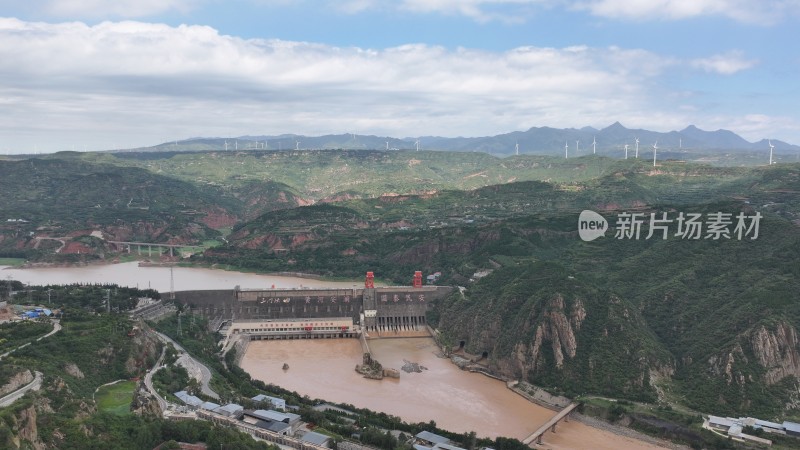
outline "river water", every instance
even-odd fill
[[[462,371],[447,359],[438,356],[438,348],[431,338],[386,338],[369,340],[372,355],[387,368],[400,369],[407,360],[427,368],[420,373],[401,372],[401,379],[368,380],[356,373],[353,367],[361,361],[361,347],[356,339],[252,341],[240,365],[253,377],[308,396],[385,412],[411,422],[426,422],[433,420],[442,428],[458,432],[476,431],[479,436],[493,437],[502,436],[524,439],[553,416],[554,412],[530,402],[508,389],[504,383],[479,374]],[[545,444],[536,448],[629,450],[661,448],[571,421],[557,424],[557,433],[547,433],[544,437]],[[290,366],[288,370],[281,369],[285,362]]]
[[[251,343],[242,361],[242,367],[254,377],[309,396],[385,412],[413,422],[434,420],[440,427],[458,432],[476,431],[479,436],[525,438],[553,415],[552,411],[529,402],[506,388],[504,383],[482,375],[461,371],[448,360],[437,357],[438,349],[430,338],[407,337],[370,340],[371,353],[386,367],[400,369],[406,360],[426,367],[421,373],[401,373],[401,379],[370,380],[363,378],[354,371],[355,365],[361,361],[361,347],[356,339],[295,340],[287,341],[255,341]],[[0,278],[17,280],[27,284],[113,283],[123,286],[155,289],[162,292],[170,291],[170,270],[166,267],[139,267],[137,262],[79,267],[17,269],[0,266]],[[348,288],[361,285],[361,281],[335,282],[301,278],[253,274],[201,268],[174,267],[174,290],[213,289],[231,289],[238,285],[243,289],[319,287]],[[573,449],[624,450],[661,448],[572,421],[558,424],[557,433],[546,433],[541,448],[558,450]],[[291,367],[286,371],[282,370],[284,362]]]
[[[86,283],[112,283],[122,286],[145,288],[150,288],[163,292],[170,292],[170,267],[139,267],[138,262],[125,263],[102,265],[92,265],[80,267],[63,267],[18,269],[0,265],[0,278],[5,279],[9,278],[28,284],[36,285]],[[350,288],[362,285],[363,281],[353,281],[337,282],[294,277],[266,275],[202,268],[181,267],[173,267],[174,290],[232,289],[238,285],[242,289],[290,288],[313,287]]]

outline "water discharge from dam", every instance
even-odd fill
[[[383,338],[369,341],[372,355],[387,368],[400,369],[407,362],[416,363],[426,368],[420,373],[401,372],[401,379],[367,380],[354,371],[354,366],[362,360],[361,347],[356,339],[252,341],[240,365],[253,377],[308,396],[384,412],[411,422],[435,421],[439,427],[458,432],[476,431],[479,436],[493,437],[505,436],[523,439],[551,417],[554,412],[530,402],[508,389],[503,382],[479,374],[462,371],[448,360],[437,356],[439,350],[431,338]],[[582,448],[631,450],[661,448],[571,421],[559,423],[557,433],[546,433],[544,449],[578,449]],[[281,369],[284,363],[290,365],[288,370]]]

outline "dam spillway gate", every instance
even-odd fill
[[[189,307],[193,313],[212,319],[265,325],[239,328],[251,330],[247,334],[257,334],[269,339],[281,335],[301,337],[308,334],[326,334],[332,337],[365,331],[370,332],[416,330],[424,330],[426,326],[426,313],[431,302],[446,297],[451,291],[451,287],[433,286],[422,286],[415,282],[415,286],[370,287],[369,277],[364,288],[342,289],[249,289],[178,291],[174,293],[175,301]],[[294,323],[294,321],[306,321],[302,326],[276,325],[280,323]]]

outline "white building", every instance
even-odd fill
[[[260,394],[252,398],[253,401],[262,403],[266,403],[270,404],[275,410],[282,411],[286,411],[286,403],[284,399],[276,397],[269,396],[262,394]]]

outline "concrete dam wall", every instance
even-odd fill
[[[315,318],[349,317],[368,330],[417,328],[426,325],[425,316],[430,302],[447,296],[453,288],[436,286],[406,287],[390,287],[347,289],[282,289],[181,291],[175,292],[175,301],[191,308],[192,312],[211,318],[221,318],[225,320]]]

